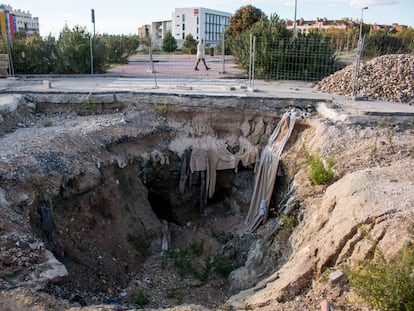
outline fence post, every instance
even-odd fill
[[[148,72],[153,73],[153,75],[155,86],[153,87],[158,88],[157,80],[156,76],[156,72],[154,67],[153,56],[152,36],[152,35],[153,34],[148,32],[147,35],[147,37],[149,41],[149,67]]]
[[[249,86],[252,91],[253,91],[254,87],[254,74],[255,50],[255,46],[256,38],[251,32],[250,36],[250,40],[249,63]]]
[[[224,19],[222,16],[221,20],[222,22],[221,47],[221,62],[222,68],[220,72],[218,72],[222,74],[226,73],[225,68],[225,32]]]

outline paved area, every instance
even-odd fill
[[[130,57],[128,64],[117,66],[100,75],[68,75],[22,76],[15,78],[8,78],[0,79],[0,94],[8,94],[32,92],[57,93],[77,93],[138,92],[185,95],[246,97],[271,98],[287,101],[294,105],[297,100],[304,101],[308,100],[313,104],[317,103],[318,111],[323,115],[334,120],[347,121],[357,116],[384,117],[397,117],[414,122],[414,106],[391,102],[355,100],[342,96],[323,93],[312,88],[312,84],[307,82],[293,81],[249,81],[243,72],[236,64],[231,56],[222,57],[221,55],[207,56],[207,62],[211,70],[206,70],[201,65],[198,72],[194,70],[195,61],[195,55],[153,55],[153,63],[149,62],[149,56],[137,54]]]

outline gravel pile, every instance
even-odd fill
[[[414,104],[414,54],[391,54],[375,58],[365,63],[361,64],[358,95],[367,97],[369,99],[400,102]],[[352,92],[355,68],[355,65],[350,65],[315,84],[317,89],[327,93],[333,93],[347,96],[351,96]]]

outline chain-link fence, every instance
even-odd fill
[[[253,37],[252,47],[252,52],[254,56],[254,74],[255,78],[267,80],[293,80],[312,81],[319,80],[328,75],[329,75],[343,67],[332,50],[328,41],[304,37],[301,37],[293,39],[287,38],[276,40],[263,37]],[[241,60],[242,64],[245,61]]]

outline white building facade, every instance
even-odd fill
[[[172,31],[171,29],[172,34],[177,41],[178,48],[182,47],[185,37],[190,33],[197,41],[202,38],[203,38],[206,44],[215,47],[218,43],[223,32],[227,29],[232,15],[231,13],[199,7],[193,7],[189,8],[176,8],[172,14]]]
[[[178,49],[181,49],[186,36],[191,34],[195,40],[204,39],[206,45],[213,47],[217,46],[221,38],[221,34],[226,30],[229,25],[230,19],[232,15],[231,13],[220,11],[199,7],[193,7],[189,8],[176,8],[172,13],[172,18],[154,21],[149,25],[145,25],[139,28],[139,34],[141,39],[143,39],[150,35],[155,48],[161,48],[163,39],[168,32],[170,32],[176,40]]]

